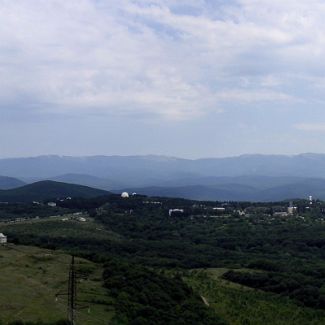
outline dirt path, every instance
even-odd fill
[[[205,305],[209,307],[210,306],[207,300],[204,296],[201,296],[201,298]]]

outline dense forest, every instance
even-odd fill
[[[61,321],[49,323],[46,323],[42,321],[32,322],[17,321],[11,322],[7,325],[70,325],[70,323],[68,321],[64,320]],[[0,324],[2,325],[1,321]]]
[[[115,320],[116,324],[130,324],[134,325],[165,324],[191,324],[220,325],[227,324],[214,314],[208,307],[204,305],[201,297],[194,293],[192,289],[186,285],[180,276],[168,277],[160,272],[155,272],[144,267],[119,261],[112,261],[106,264],[103,276],[106,286],[110,293],[117,300],[116,307],[119,316]]]

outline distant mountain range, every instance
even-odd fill
[[[280,201],[284,200],[308,198],[311,194],[314,198],[325,199],[325,179],[296,179],[292,178],[290,182],[269,187],[263,182],[261,176],[261,184],[257,184],[254,186],[247,185],[239,182],[235,183],[232,182],[213,185],[193,185],[169,187],[158,187],[158,186],[138,188],[124,188],[125,191],[133,192],[150,196],[157,196],[178,197],[196,200],[210,200],[233,201]],[[256,183],[255,177],[251,183]],[[275,184],[279,179],[274,179]],[[247,177],[247,183],[249,183],[249,177]]]
[[[194,160],[161,156],[101,156],[79,157],[57,156],[43,156],[28,158],[20,158],[0,159],[0,175],[22,178],[34,177],[43,178],[53,177],[66,174],[79,174],[90,175],[111,180],[117,179],[121,182],[139,182],[144,178],[146,182],[154,182],[158,180],[170,180],[176,178],[183,178],[195,176],[222,177],[226,176],[230,177],[246,175],[310,177],[325,177],[325,154],[301,154],[296,156],[274,155],[245,155],[227,158],[210,158]]]
[[[30,183],[42,180],[50,180],[82,185],[110,191],[119,191],[124,189],[150,195],[178,196],[194,199],[223,200],[244,200],[265,201],[298,198],[304,198],[309,195],[325,199],[325,154],[302,154],[293,156],[277,155],[248,155],[226,158],[188,159],[160,156],[98,156],[84,157],[44,156],[29,158],[0,159],[0,175],[19,178],[15,181]],[[2,185],[0,177],[0,188],[6,189]],[[17,182],[17,186],[23,185]]]
[[[109,192],[84,186],[51,181],[42,181],[38,182],[13,189],[7,190],[0,190],[0,202],[27,202],[48,200],[60,198],[71,197],[79,197],[88,198],[111,194]]]

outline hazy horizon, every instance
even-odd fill
[[[299,153],[288,154],[274,153],[269,154],[267,153],[247,153],[237,154],[225,156],[209,156],[191,157],[171,155],[157,154],[150,153],[140,154],[102,154],[80,155],[64,155],[55,153],[43,154],[32,155],[20,156],[10,156],[6,157],[0,156],[0,160],[7,159],[23,159],[45,157],[58,157],[77,158],[100,157],[151,157],[149,156],[156,157],[182,159],[189,160],[212,159],[235,158],[246,156],[278,156],[291,157],[307,155],[325,155],[325,152],[303,152]]]

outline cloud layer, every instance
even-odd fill
[[[284,103],[289,105],[296,102],[324,101],[325,39],[324,33],[325,23],[324,19],[325,5],[322,0],[305,2],[269,0],[214,1],[128,0],[48,0],[0,0],[0,110],[7,110],[14,114],[125,114],[162,117],[169,119],[190,119],[202,115],[226,110],[230,107]]]

